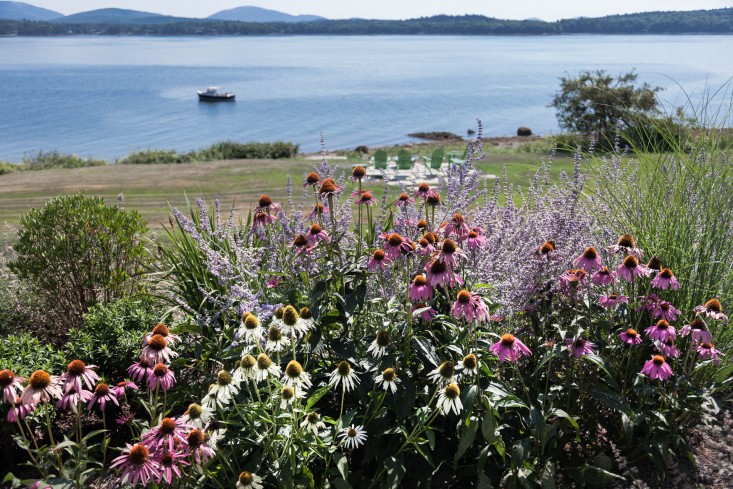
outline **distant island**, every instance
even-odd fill
[[[651,12],[617,15],[594,18],[577,18],[546,22],[539,19],[507,20],[477,15],[450,16],[444,15],[403,20],[357,19],[332,20],[308,15],[295,16],[257,7],[242,7],[218,12],[205,19],[184,18],[124,9],[102,9],[65,16],[59,13],[18,2],[0,1],[0,36],[34,36],[113,35],[157,36],[312,35],[555,35],[578,34],[733,34],[733,8],[705,10]]]

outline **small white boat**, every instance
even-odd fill
[[[221,92],[218,87],[211,86],[204,90],[198,90],[197,92],[200,101],[231,101],[235,99],[235,94],[231,92]]]

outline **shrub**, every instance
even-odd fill
[[[180,154],[173,150],[149,150],[134,152],[128,155],[124,158],[115,162],[118,164],[172,164],[189,163],[195,160],[190,153]]]
[[[11,163],[7,163],[0,161],[0,175],[3,175],[11,173],[17,170],[18,170],[18,165],[16,165]]]
[[[99,372],[109,379],[122,379],[126,377],[126,369],[137,360],[141,339],[145,333],[163,319],[163,311],[150,296],[143,297],[130,297],[115,300],[107,304],[99,304],[92,306],[84,316],[83,326],[72,328],[69,332],[69,339],[65,346],[67,359],[80,359],[88,363],[97,365]]]
[[[239,143],[232,141],[224,141],[213,145],[208,148],[201,150],[196,154],[196,158],[201,161],[216,160],[243,159],[271,159],[290,158],[296,156],[298,152],[299,146],[288,142],[260,143],[255,142],[247,143]]]
[[[102,166],[108,164],[106,161],[89,158],[82,158],[76,155],[71,155],[63,154],[56,150],[47,152],[39,151],[35,156],[27,156],[23,158],[22,163],[28,170],[42,170],[58,168],[76,168],[96,166]]]
[[[0,337],[0,364],[3,369],[10,369],[17,375],[27,378],[34,371],[40,369],[48,371],[57,371],[65,366],[66,361],[63,352],[52,345],[41,341],[36,334],[25,332]]]
[[[147,254],[141,239],[147,228],[137,212],[105,205],[103,199],[77,194],[53,198],[40,209],[33,209],[22,217],[17,242],[12,246],[18,257],[9,263],[9,268],[20,278],[25,281],[47,301],[47,308],[63,331],[74,325],[81,324],[82,317],[91,305],[136,293],[143,286],[144,271],[147,261]]]

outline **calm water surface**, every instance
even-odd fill
[[[287,140],[301,144],[302,151],[318,150],[320,132],[325,133],[327,148],[348,148],[363,144],[374,146],[408,141],[408,132],[445,130],[463,134],[481,117],[488,135],[510,135],[523,125],[542,135],[558,131],[553,109],[547,107],[559,85],[558,77],[585,69],[605,69],[616,75],[636,67],[641,80],[667,88],[661,95],[668,106],[685,105],[689,96],[696,105],[707,93],[722,87],[729,98],[727,82],[733,75],[733,36],[576,36],[554,37],[423,37],[417,36],[323,37],[165,38],[115,37],[59,38],[0,38],[0,160],[18,160],[41,149],[112,159],[145,148],[186,150],[203,147],[222,140],[257,141]],[[235,103],[198,103],[195,91],[209,85],[217,85],[238,94]]]

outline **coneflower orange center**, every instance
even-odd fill
[[[692,329],[701,330],[706,330],[707,328],[705,324],[701,319],[697,318],[695,318],[690,324],[690,325]]]
[[[153,369],[154,376],[161,377],[165,376],[168,371],[168,370],[167,366],[162,363],[157,363]]]
[[[628,255],[623,261],[623,266],[627,268],[635,268],[639,265],[638,260],[635,256],[631,255]]]
[[[471,293],[465,290],[462,290],[458,293],[457,297],[457,301],[462,304],[468,304],[471,299]]]
[[[712,349],[714,345],[712,343],[704,342],[702,343],[701,344],[701,348],[706,349]]]
[[[666,329],[669,327],[669,323],[666,320],[662,319],[657,322],[656,327],[659,329]]]
[[[190,447],[200,447],[204,443],[205,439],[205,434],[200,430],[194,427],[189,433],[187,437],[187,442]]]
[[[667,278],[668,279],[673,277],[673,273],[671,269],[667,268],[665,268],[660,272],[660,276],[663,278]]]
[[[51,376],[46,372],[42,370],[36,370],[30,375],[29,382],[32,388],[37,389],[41,389],[45,388],[50,385],[51,380]]]
[[[596,259],[598,255],[597,250],[593,247],[591,246],[586,248],[583,254],[583,257],[587,259],[592,260]]]
[[[454,241],[450,239],[445,239],[443,242],[442,247],[442,251],[447,254],[451,254],[455,252],[457,248],[457,245]]]
[[[445,272],[446,270],[446,266],[441,262],[436,260],[432,262],[430,266],[430,270],[432,274],[441,274]]]
[[[259,321],[254,315],[250,314],[251,315],[248,315],[244,321],[244,325],[246,329],[253,330],[259,327],[260,323]]]
[[[629,234],[623,234],[619,239],[617,243],[618,246],[620,246],[628,248],[633,248],[635,245],[635,241],[633,237]]]
[[[455,213],[452,219],[452,220],[454,224],[459,225],[464,223],[465,221],[464,217],[459,213]]]
[[[169,333],[169,328],[163,323],[158,323],[153,329],[153,334],[159,334],[163,336],[168,336],[170,332]]]
[[[546,241],[540,248],[540,251],[542,254],[546,254],[550,252],[555,251],[555,247],[554,242],[550,241]]]
[[[227,385],[231,384],[232,380],[232,376],[226,371],[221,369],[218,373],[217,378],[217,383],[220,385]]]
[[[0,386],[7,386],[13,383],[15,376],[13,372],[11,370],[7,369],[2,369],[4,370],[0,370]]]
[[[419,229],[423,229],[427,228],[428,224],[426,223],[428,222],[423,219],[420,219],[417,224],[417,228]]]
[[[361,200],[366,201],[372,200],[373,196],[371,192],[366,191],[364,192],[363,192],[361,196]]]
[[[515,337],[511,334],[504,334],[501,338],[501,342],[503,346],[508,347],[514,346],[513,345],[515,341]]]
[[[377,345],[380,346],[384,347],[389,345],[390,339],[389,333],[386,331],[382,330],[377,333],[376,338]]]
[[[86,364],[82,361],[77,359],[70,362],[67,367],[67,373],[74,376],[78,376],[83,374],[86,368]]]
[[[332,180],[328,179],[327,179],[322,182],[322,183],[320,187],[320,193],[330,193],[335,192],[337,188],[335,184]]]
[[[468,369],[472,369],[476,368],[477,364],[477,359],[475,355],[473,354],[469,354],[464,357],[463,362],[463,366]]]
[[[282,320],[285,324],[291,327],[295,325],[299,319],[298,313],[293,306],[289,305],[283,310]]]
[[[347,436],[351,438],[353,438],[357,436],[357,431],[353,428],[349,428],[347,432]]]
[[[298,234],[294,240],[293,243],[294,245],[299,247],[306,246],[308,243],[307,238],[302,234]]]
[[[378,249],[374,251],[373,255],[373,259],[377,260],[378,261],[383,261],[385,257],[385,253],[383,250],[379,249]]]
[[[468,235],[469,238],[476,238],[478,237],[478,233],[474,231],[470,231]]]
[[[321,226],[317,224],[313,224],[310,229],[310,233],[313,234],[317,234],[321,232],[322,231],[322,227]]]
[[[284,400],[290,400],[295,396],[295,392],[293,388],[289,386],[284,386],[281,391],[281,395]]]
[[[241,358],[240,367],[244,369],[249,369],[253,367],[257,362],[255,358],[251,355],[248,354]]]
[[[148,341],[148,346],[152,349],[157,351],[161,351],[167,347],[167,339],[163,336],[159,334],[154,334]]]
[[[439,373],[442,377],[447,378],[453,377],[455,371],[455,367],[453,361],[444,361],[439,367]]]
[[[388,243],[392,246],[394,247],[399,246],[402,244],[403,240],[402,236],[398,233],[391,233],[388,239]]]
[[[426,284],[427,280],[425,276],[422,275],[418,275],[413,279],[413,283],[417,286],[422,286]]]
[[[168,435],[174,432],[176,427],[176,423],[174,419],[170,418],[164,418],[160,423],[160,432]]]
[[[638,336],[638,332],[635,329],[631,328],[629,329],[627,329],[626,334],[631,337],[635,337]]]
[[[266,354],[262,353],[258,355],[256,363],[257,363],[257,367],[261,370],[265,370],[269,368],[272,364],[272,362],[270,358]]]
[[[320,176],[315,172],[309,172],[306,177],[306,183],[310,185],[314,185],[320,181]]]
[[[720,302],[717,298],[714,298],[707,301],[704,306],[707,309],[711,311],[718,312],[718,313],[722,312],[722,306]]]
[[[128,460],[132,465],[142,466],[147,461],[150,454],[148,448],[141,444],[138,444],[130,449],[128,456]]]
[[[430,187],[429,186],[426,182],[423,182],[418,185],[418,190],[421,192],[425,192],[429,191]]]
[[[435,193],[428,195],[426,199],[426,203],[429,205],[436,205],[440,203],[440,195],[436,193]]]
[[[99,383],[95,388],[95,393],[100,396],[104,396],[108,395],[110,391],[109,386],[105,383]]]
[[[190,404],[186,412],[190,418],[196,419],[200,417],[203,413],[203,409],[199,404],[193,403],[191,404]]]
[[[654,355],[652,359],[652,360],[655,365],[659,366],[665,363],[665,360],[663,356],[659,355]]]
[[[295,360],[291,360],[288,364],[285,371],[287,375],[291,378],[296,378],[300,376],[302,372],[302,367],[300,363]]]
[[[300,316],[304,319],[310,319],[314,316],[313,315],[312,311],[307,307],[303,307],[300,311]]]
[[[280,341],[282,337],[282,334],[280,330],[276,327],[275,326],[271,326],[268,331],[268,339],[271,341]]]
[[[655,256],[650,259],[647,265],[648,268],[655,270],[660,270],[661,268],[661,260],[657,257]]]
[[[365,176],[366,172],[365,168],[359,165],[358,165],[353,168],[352,172],[352,176],[356,178],[361,178]]]
[[[405,202],[409,200],[409,198],[408,194],[403,192],[399,195],[398,200],[402,202]]]
[[[396,377],[396,373],[394,369],[392,368],[388,368],[383,371],[383,380],[389,382],[393,381]]]

